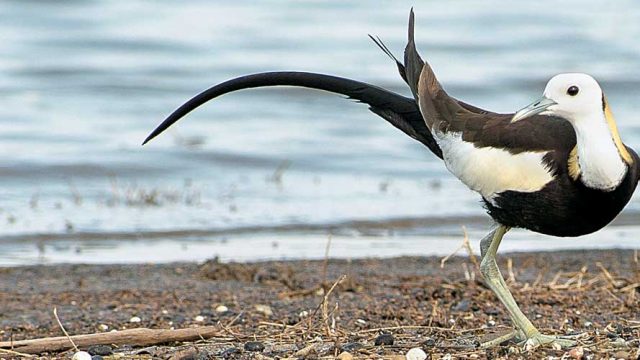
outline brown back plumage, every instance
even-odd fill
[[[557,161],[566,162],[566,158],[571,150],[575,145],[575,132],[569,123],[562,118],[538,115],[515,123],[511,123],[512,114],[500,114],[488,111],[462,102],[448,95],[438,81],[430,65],[424,61],[418,53],[416,47],[414,33],[414,13],[411,9],[408,30],[408,40],[404,55],[404,76],[418,104],[426,124],[432,133],[437,132],[444,134],[449,133],[458,133],[464,141],[472,143],[477,147],[493,147],[503,149],[513,153],[518,153],[526,151],[543,151],[556,150],[558,156]]]

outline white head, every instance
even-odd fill
[[[512,122],[518,121],[536,114],[548,115],[552,115],[564,118],[573,123],[582,119],[593,119],[595,114],[601,115],[600,118],[604,115],[604,100],[602,90],[594,78],[589,75],[581,73],[566,73],[554,76],[547,84],[542,98],[519,111],[513,117]]]
[[[602,90],[596,80],[587,74],[575,73],[555,75],[548,83],[543,93],[543,97],[517,112],[512,119],[512,123],[537,114],[558,116],[570,122],[575,130],[577,152],[572,152],[568,161],[570,175],[575,178],[580,174],[583,183],[589,187],[608,191],[616,187],[622,180],[627,169],[626,164],[631,164],[633,159],[620,137],[612,114]]]

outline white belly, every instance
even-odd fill
[[[538,191],[553,179],[550,171],[542,161],[547,152],[525,152],[517,154],[512,154],[505,150],[490,147],[478,148],[471,143],[462,141],[460,133],[448,133],[446,134],[434,134],[435,139],[442,150],[445,164],[449,171],[462,181],[466,186],[482,195],[486,200],[491,201],[496,194],[508,190],[524,192],[531,192]]]

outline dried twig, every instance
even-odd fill
[[[65,329],[60,320],[57,313],[57,309],[58,308],[54,307],[53,312],[55,318],[58,324],[62,331],[73,347],[76,352],[80,351],[74,342]]]
[[[322,306],[322,310],[323,324],[325,325],[326,333],[327,336],[330,336],[332,332],[328,323],[329,316],[328,313],[328,305],[329,297],[331,293],[335,288],[338,285],[344,281],[347,277],[346,275],[342,275],[333,285],[327,292],[324,296],[321,304]]]
[[[78,335],[71,336],[71,338],[76,345],[82,347],[87,347],[93,345],[109,344],[116,345],[124,345],[147,346],[171,342],[186,341],[195,341],[204,338],[209,338],[220,336],[220,329],[216,326],[203,326],[205,327],[178,329],[173,330],[141,328],[124,330],[113,332]],[[15,341],[14,340],[13,345],[15,351],[28,354],[35,354],[45,352],[55,352],[68,350],[72,348],[70,344],[69,339],[65,336]],[[12,346],[11,341],[0,342],[0,349],[6,349]]]
[[[466,228],[465,226],[462,226],[463,234],[464,235],[463,244],[465,246],[469,256],[470,260],[474,265],[476,267],[476,271],[480,273],[480,263],[477,258],[471,246]]]
[[[0,353],[4,353],[15,357],[15,356],[19,357],[32,358],[35,356],[27,354],[26,353],[22,353],[7,349],[4,349],[0,348]]]

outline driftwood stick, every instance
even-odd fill
[[[189,341],[195,341],[221,335],[219,327],[215,326],[205,326],[203,327],[171,330],[165,329],[154,329],[142,328],[130,329],[113,332],[99,333],[71,336],[76,345],[81,348],[85,348],[92,345],[124,345],[147,346],[170,342]],[[56,352],[68,350],[73,347],[66,336],[7,342],[0,342],[0,349],[10,349],[25,354],[37,354],[45,352]]]

